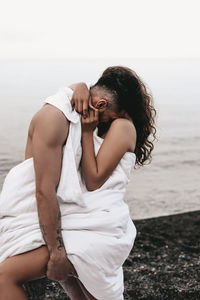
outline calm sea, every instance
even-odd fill
[[[137,170],[134,170],[128,187],[125,201],[129,204],[131,215],[134,219],[146,218],[154,216],[165,215],[200,209],[200,187],[199,183],[200,171],[200,59],[110,59],[103,59],[38,60],[40,59],[19,60],[13,59],[0,61],[0,184],[0,188],[9,169],[24,159],[24,151],[29,123],[33,115],[41,106],[44,99],[57,91],[59,87],[67,86],[75,82],[85,81],[90,84],[94,83],[106,67],[113,65],[124,65],[134,69],[147,85],[153,94],[155,107],[157,111],[157,132],[158,142],[155,142],[155,148],[152,154],[152,163]]]

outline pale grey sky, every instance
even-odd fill
[[[200,43],[199,36],[200,20],[199,16],[200,0],[97,0],[17,0],[1,1],[0,12],[0,58],[21,57],[61,58],[78,57],[200,57]]]

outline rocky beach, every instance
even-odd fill
[[[137,300],[141,299],[146,300],[200,300],[200,237],[200,211],[186,213],[180,214],[133,221],[137,229],[137,235],[134,246],[129,256],[123,265],[124,275],[124,286],[125,284],[124,297],[125,300]],[[26,284],[26,289],[29,300],[68,300],[70,299],[64,292],[59,284],[46,278],[34,281],[32,281]]]

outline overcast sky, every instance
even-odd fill
[[[72,57],[104,57],[200,57],[200,41],[199,37],[200,21],[199,14],[200,0],[70,0],[6,0],[0,2],[0,58],[13,57],[69,58]]]

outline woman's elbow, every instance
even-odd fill
[[[88,181],[90,182],[86,182],[86,187],[88,191],[94,191],[100,188],[103,184],[103,183],[96,181]]]
[[[86,184],[86,187],[88,191],[94,191],[99,188],[97,185],[91,184]]]

